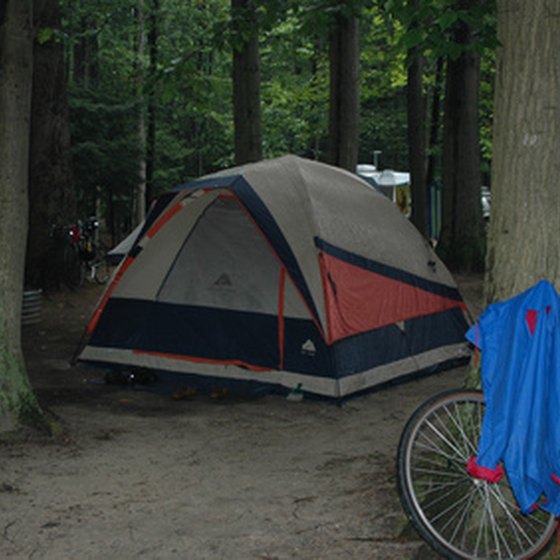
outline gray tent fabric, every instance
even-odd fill
[[[113,367],[143,367],[163,372],[226,383],[255,383],[286,390],[301,384],[306,392],[332,397],[343,397],[424,370],[437,370],[469,355],[464,335],[468,327],[468,313],[452,276],[419,233],[388,200],[353,173],[292,155],[218,172],[181,186],[162,196],[153,207],[89,325],[88,339],[79,359]]]
[[[142,222],[134,228],[124,239],[109,251],[107,253],[107,257],[112,263],[118,264],[126,255],[129,252],[141,231],[144,225],[144,222]]]
[[[268,247],[254,224],[249,220],[234,198],[218,199],[207,209],[189,238],[178,253],[173,267],[163,283],[157,299],[161,301],[190,305],[195,305],[264,313],[276,313],[280,273],[280,264]],[[236,251],[230,251],[231,245],[235,245]]]

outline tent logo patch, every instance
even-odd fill
[[[316,349],[315,345],[312,340],[309,339],[302,345],[301,350],[301,354],[309,356],[315,356],[316,352]]]
[[[231,287],[233,284],[231,280],[231,279],[227,273],[223,273],[214,283],[213,285],[215,286],[222,287]]]

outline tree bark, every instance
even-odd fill
[[[435,153],[438,142],[440,126],[441,97],[441,93],[443,78],[443,67],[444,59],[441,57],[436,60],[436,70],[434,87],[432,93],[431,115],[429,139],[429,150],[426,178],[427,187],[431,187],[434,183],[436,172],[436,155]]]
[[[469,271],[482,270],[484,263],[484,233],[481,203],[481,179],[478,108],[479,102],[480,70],[480,57],[475,51],[464,50],[462,54],[456,59],[449,58],[447,62],[443,148],[443,211],[442,230],[438,247],[438,252],[449,267],[454,270]],[[466,23],[460,23],[455,32],[455,41],[466,48],[473,42],[472,31]]]
[[[254,0],[232,0],[231,7],[234,36],[233,53],[233,98],[234,120],[234,141],[235,161],[237,165],[262,160],[262,140],[260,94],[260,63],[256,6]]]
[[[3,0],[0,6],[0,127],[0,363],[0,432],[16,428],[20,422],[33,419],[41,413],[30,387],[22,358],[20,329],[26,241],[27,235],[29,138],[33,63],[32,40],[32,0]]]
[[[147,110],[146,162],[146,177],[145,208],[149,208],[152,201],[155,195],[154,182],[154,178],[156,151],[156,123],[157,101],[156,86],[155,88],[158,59],[158,23],[160,0],[152,0],[150,19],[150,27],[148,35],[149,65],[149,80],[150,86]]]
[[[423,56],[419,48],[411,48],[408,53],[407,86],[408,149],[409,153],[409,166],[411,178],[412,208],[411,221],[423,236],[428,237],[428,214],[426,176],[426,115],[425,98],[423,94]],[[411,5],[418,9],[419,0],[409,0]]]
[[[65,224],[76,220],[76,203],[73,180],[70,146],[70,131],[63,46],[54,34],[46,41],[35,40],[34,47],[29,183],[29,231],[26,261],[26,285],[37,288],[50,288],[54,282],[49,257],[48,231],[50,224]],[[49,29],[57,32],[60,28],[60,16],[58,0],[34,0],[34,24],[37,31]]]
[[[330,90],[328,156],[327,160],[330,164],[355,172],[358,161],[360,93],[359,86],[359,19],[339,12],[335,17],[334,25],[330,33],[329,38]]]
[[[146,117],[144,92],[145,84],[145,66],[144,61],[145,41],[145,21],[144,0],[137,0],[137,24],[138,28],[136,52],[136,79],[138,110],[138,140],[141,154],[138,164],[138,184],[133,199],[133,226],[137,225],[144,220],[146,212],[146,186],[147,182],[146,159]]]
[[[558,185],[560,174],[560,108],[558,102],[558,85],[560,77],[557,55],[560,50],[560,35],[557,30],[560,19],[560,4],[547,0],[537,0],[512,3],[502,0],[498,4],[498,38],[501,46],[498,50],[495,99],[492,178],[492,213],[490,218],[485,289],[486,303],[508,298],[528,288],[540,279],[549,279],[560,290],[560,189]]]

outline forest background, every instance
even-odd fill
[[[199,0],[35,0],[34,13],[36,31],[32,134],[32,165],[30,181],[31,204],[27,275],[31,284],[45,283],[39,276],[48,222],[67,223],[93,214],[101,217],[114,243],[140,221],[154,196],[180,183],[237,163],[291,153],[352,169],[356,163],[379,163],[379,168],[411,170],[416,203],[413,221],[424,234],[427,228],[426,192],[429,185],[441,184],[444,162],[444,136],[446,73],[451,60],[466,70],[476,56],[471,113],[475,110],[476,146],[478,153],[466,163],[473,170],[470,190],[476,211],[465,219],[477,240],[457,244],[478,247],[477,254],[458,263],[468,268],[479,267],[482,259],[481,215],[477,189],[490,181],[496,14],[494,2],[443,0],[378,1],[284,0],[255,1]],[[256,49],[246,71],[236,80],[236,59],[247,48]],[[338,90],[332,85],[338,78],[334,50],[346,57],[338,63],[339,68],[356,68],[352,77],[341,76]],[[255,152],[242,154],[236,136],[243,127],[249,127],[243,145],[258,144]],[[334,143],[352,144],[350,160],[339,160]],[[448,110],[449,122],[460,119],[461,103],[453,103]],[[45,135],[34,134],[35,124],[49,116],[59,123],[44,123]],[[358,101],[345,106],[343,97],[353,88]],[[421,159],[422,178],[414,170],[413,153]],[[238,83],[256,80],[257,95]],[[341,133],[333,125],[333,110],[339,114]],[[409,135],[414,126],[420,131],[420,141]],[[239,101],[246,100],[245,117]],[[411,67],[417,74],[411,85]],[[257,124],[249,122],[256,113]]]

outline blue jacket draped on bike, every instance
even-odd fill
[[[465,336],[482,351],[482,383],[486,401],[486,407],[476,464],[494,470],[502,460],[515,496],[522,511],[528,513],[537,505],[557,516],[560,512],[560,297],[550,282],[542,281],[525,292],[507,301],[490,305]]]

